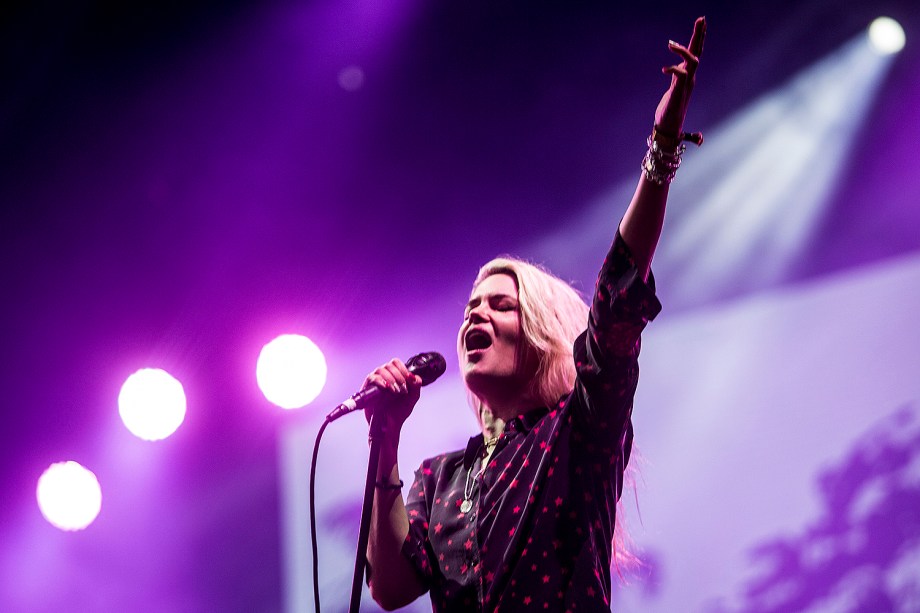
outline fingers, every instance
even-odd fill
[[[402,361],[397,358],[395,358],[374,370],[368,377],[366,383],[371,384],[398,394],[405,394],[409,392],[410,388],[416,388],[420,387],[422,382],[420,377],[410,372]]]
[[[680,56],[683,61],[680,65],[664,67],[662,70],[665,74],[670,74],[675,76],[679,79],[694,75],[699,63],[699,57],[702,51],[706,28],[705,17],[701,17],[696,20],[689,47],[685,47],[672,40],[668,42],[669,50]]]
[[[676,76],[679,78],[685,78],[689,76],[687,71],[681,64],[676,66],[668,66],[663,68],[662,71],[664,74],[668,74]]]
[[[689,52],[698,60],[702,53],[706,31],[706,22],[705,17],[698,17],[694,24],[694,28],[689,47]]]
[[[687,64],[695,67],[698,63],[698,58],[687,48],[673,41],[669,41],[668,45],[670,50],[680,56]]]

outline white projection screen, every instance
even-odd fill
[[[614,588],[613,610],[655,612],[689,611],[716,612],[844,611],[864,604],[874,610],[914,610],[920,605],[917,569],[920,551],[920,328],[914,322],[920,307],[920,258],[911,256],[671,316],[666,309],[644,334],[634,420],[638,450],[636,494],[627,491],[620,503],[645,565]],[[349,590],[366,454],[364,419],[357,418],[328,435],[322,446],[319,505],[323,609],[345,610]],[[406,479],[423,458],[462,445],[476,427],[455,376],[428,389],[404,432],[400,461]],[[314,432],[302,431],[288,434],[286,463],[289,483],[300,503],[291,507],[288,523],[301,554],[291,555],[300,588],[291,592],[289,604],[311,602],[305,500],[306,458]],[[405,610],[430,611],[426,597]]]

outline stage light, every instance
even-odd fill
[[[325,385],[327,370],[325,359],[320,349],[309,339],[300,335],[289,334],[280,336],[265,345],[260,353],[257,363],[256,375],[258,384],[263,393],[269,401],[284,409],[300,408],[312,402],[319,394]]]
[[[868,38],[873,49],[880,54],[884,55],[896,53],[903,49],[906,39],[904,30],[898,22],[888,17],[879,17],[872,22],[868,29]]]
[[[360,66],[351,65],[342,69],[338,75],[338,83],[341,88],[349,92],[354,92],[360,90],[364,83],[365,76],[363,70]]]
[[[786,83],[751,102],[721,124],[706,131],[707,141],[701,148],[688,150],[673,190],[676,202],[693,202],[693,206],[670,206],[667,234],[655,254],[656,276],[667,281],[669,309],[686,308],[772,286],[796,267],[821,221],[847,158],[882,81],[895,56],[879,54],[870,49],[862,33],[841,48],[795,75]],[[538,260],[568,263],[570,269],[555,267],[556,271],[575,278],[592,278],[590,269],[576,270],[584,262],[593,262],[589,249],[609,239],[609,211],[630,199],[634,186],[633,178],[611,190],[583,216],[542,240],[536,249],[523,252]]]
[[[133,373],[124,383],[118,397],[119,414],[127,429],[140,438],[151,441],[164,439],[172,434],[183,422],[186,412],[186,397],[181,383],[168,373],[160,369],[146,368]]]
[[[36,497],[40,511],[47,521],[59,529],[69,531],[82,530],[91,524],[97,517],[101,509],[101,487],[95,475],[74,460],[52,464],[39,478],[36,491]]]

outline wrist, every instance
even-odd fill
[[[378,480],[375,484],[375,488],[386,491],[399,491],[403,488],[404,484],[403,480],[399,479],[398,481],[394,482],[387,480]]]
[[[692,142],[698,147],[702,145],[704,139],[701,132],[696,132],[690,133],[684,132],[679,129],[675,131],[666,128],[662,128],[659,124],[654,123],[651,135],[651,140],[658,143],[659,148],[668,152],[676,152],[683,142]]]
[[[676,152],[681,144],[681,135],[680,130],[672,131],[666,129],[662,129],[658,124],[654,124],[651,135],[651,141],[656,142],[661,150],[672,152]]]
[[[381,443],[379,449],[378,472],[378,477],[384,476],[389,474],[390,470],[396,466],[398,461],[398,440],[392,441],[385,439]]]
[[[375,479],[378,489],[399,489],[395,488],[384,487],[383,484],[394,484],[399,483],[401,487],[402,482],[399,471],[398,465],[394,454],[392,458],[381,456]]]

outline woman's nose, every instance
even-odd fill
[[[486,321],[487,319],[486,309],[481,305],[471,309],[469,316],[470,321],[474,323],[480,323]]]

